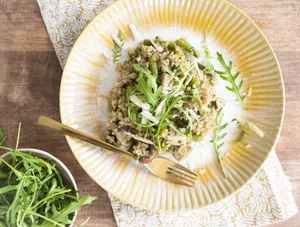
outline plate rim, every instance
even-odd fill
[[[266,43],[275,61],[278,68],[278,73],[279,73],[282,86],[281,93],[282,91],[282,104],[281,109],[282,115],[280,121],[280,125],[277,132],[276,137],[275,137],[271,148],[264,160],[257,169],[257,170],[253,172],[252,176],[242,184],[232,193],[220,199],[209,204],[201,205],[197,208],[173,209],[170,211],[161,208],[155,209],[150,209],[143,204],[137,203],[132,202],[134,201],[127,201],[122,198],[114,193],[110,192],[109,189],[97,182],[82,165],[79,161],[79,159],[75,153],[72,148],[71,143],[72,138],[65,136],[68,144],[73,154],[80,165],[92,180],[105,190],[108,193],[112,195],[116,198],[131,205],[147,210],[156,212],[160,211],[172,213],[185,212],[206,208],[212,206],[221,202],[233,196],[240,191],[249,184],[262,168],[272,152],[277,144],[280,137],[284,121],[286,101],[285,88],[283,77],[280,65],[277,57],[270,43],[266,37],[256,23],[242,10],[236,6],[232,3],[226,0],[218,0],[218,1],[228,5],[236,10],[241,14],[253,25],[255,29],[261,36]],[[62,115],[62,85],[64,78],[64,71],[69,62],[73,55],[74,47],[78,45],[83,38],[88,29],[99,18],[107,11],[111,8],[126,1],[127,0],[117,0],[97,14],[87,25],[83,30],[75,42],[68,56],[65,64],[63,70],[61,78],[59,93],[59,109],[61,122],[65,124],[65,121]],[[139,0],[132,0],[137,2]]]

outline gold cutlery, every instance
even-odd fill
[[[145,159],[141,159],[140,162],[144,164],[152,173],[161,178],[165,180],[170,181],[177,184],[193,187],[198,176],[190,170],[183,166],[175,162],[165,158],[159,157],[157,153],[149,158]],[[64,134],[84,141],[124,156],[124,155],[133,159],[134,159],[134,155],[126,150],[119,148],[97,138],[63,124],[54,120],[44,116],[40,116],[38,119],[38,124],[55,130],[60,132]]]

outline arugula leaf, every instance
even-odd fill
[[[232,71],[232,61],[229,61],[229,65],[226,64],[221,53],[217,53],[218,59],[219,61],[222,65],[225,71],[219,71],[215,70],[220,76],[222,79],[230,83],[232,87],[226,86],[227,90],[228,90],[236,94],[237,98],[237,101],[239,101],[244,109],[246,109],[246,107],[244,103],[244,98],[245,100],[246,95],[242,95],[240,90],[241,90],[243,84],[243,80],[241,80],[239,84],[236,84],[235,82],[240,73],[241,72],[236,72],[233,76],[231,69]]]
[[[6,136],[0,127],[0,145],[1,147],[4,143],[6,139]]]
[[[147,99],[147,103],[151,104],[152,106],[156,106],[160,97],[162,90],[162,86],[161,86],[158,88],[157,89],[156,77],[153,76],[149,70],[142,67],[137,64],[134,64],[133,66],[135,70],[139,73],[137,80],[136,90],[142,93]]]
[[[71,224],[69,217],[70,214],[72,214],[80,209],[80,206],[88,204],[89,204],[93,203],[91,202],[97,199],[97,197],[92,197],[88,195],[86,195],[82,197],[77,201],[74,201],[70,203],[61,209],[62,210],[57,211],[54,205],[53,210],[53,215],[51,218],[51,220],[56,222],[61,223]],[[47,221],[44,221],[46,222],[39,226],[43,227],[52,227],[53,225]]]
[[[45,227],[59,226],[63,227],[72,223],[73,216],[75,211],[79,210],[81,205],[89,204],[97,198],[87,195],[78,199],[76,195],[77,192],[72,188],[64,183],[60,174],[54,163],[42,159],[33,155],[29,152],[21,152],[17,150],[0,146],[2,148],[11,151],[9,160],[0,158],[0,226],[11,227],[20,226]],[[19,124],[18,140],[20,135],[20,126]]]
[[[222,124],[222,121],[224,114],[221,109],[218,113],[216,120],[216,128],[214,132],[214,137],[212,141],[211,142],[213,143],[215,151],[222,169],[223,173],[226,179],[227,177],[227,175],[225,170],[224,167],[220,153],[219,149],[224,145],[224,142],[219,142],[228,134],[226,133],[221,134],[223,135],[219,135],[221,131],[227,127],[228,123]]]
[[[247,131],[246,126],[246,125],[242,123],[242,122],[235,118],[231,120],[233,121],[231,122],[235,122],[240,126],[241,130],[241,135],[239,139],[235,141],[229,142],[233,144],[235,143],[238,143],[239,142],[247,136],[246,129]]]
[[[208,63],[210,69],[213,70],[214,70],[214,67],[212,63],[211,62],[211,54],[208,47],[207,40],[207,30],[205,30],[205,35],[203,47],[204,49],[206,59]]]
[[[121,31],[119,31],[117,37],[122,43],[123,44],[119,45],[114,41],[114,46],[112,52],[113,50],[113,63],[116,63],[121,55],[122,50],[124,43],[124,38],[123,40]]]

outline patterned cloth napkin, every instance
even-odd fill
[[[214,227],[221,226],[226,227],[233,226],[246,227],[259,226],[285,220],[296,214],[298,210],[292,195],[291,185],[288,179],[284,174],[278,159],[273,150],[263,167],[251,182],[250,182],[237,193],[216,204],[201,209],[188,212],[174,213],[154,212],[138,208],[119,200],[111,195],[109,195],[115,218],[118,225],[123,227],[128,226],[134,227],[141,226],[179,226],[210,226]],[[107,6],[113,3],[115,0],[37,0],[46,26],[50,37],[61,65],[63,68],[70,51],[77,38],[88,23],[101,11]]]

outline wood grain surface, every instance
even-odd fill
[[[56,133],[40,127],[36,123],[39,115],[45,115],[59,120],[59,88],[62,71],[49,38],[39,11],[37,3],[33,0],[0,0],[0,126],[8,137],[6,146],[14,146],[18,122],[22,122],[21,147],[42,149],[51,153],[65,163],[74,176],[82,193],[90,193],[100,198],[91,205],[83,207],[77,217],[77,225],[90,216],[92,220],[85,226],[106,227],[116,226],[107,193],[89,178],[73,156],[64,137]],[[286,105],[285,118],[281,136],[276,148],[278,156],[285,172],[292,184],[294,197],[298,206],[300,207],[300,147],[298,143],[300,139],[300,82],[299,77],[300,69],[300,0],[231,0],[231,2],[241,9],[253,19],[261,29],[268,39],[277,55],[282,71],[285,83],[286,95]],[[300,214],[284,222],[270,225],[274,227],[284,226],[293,227],[300,227]]]

